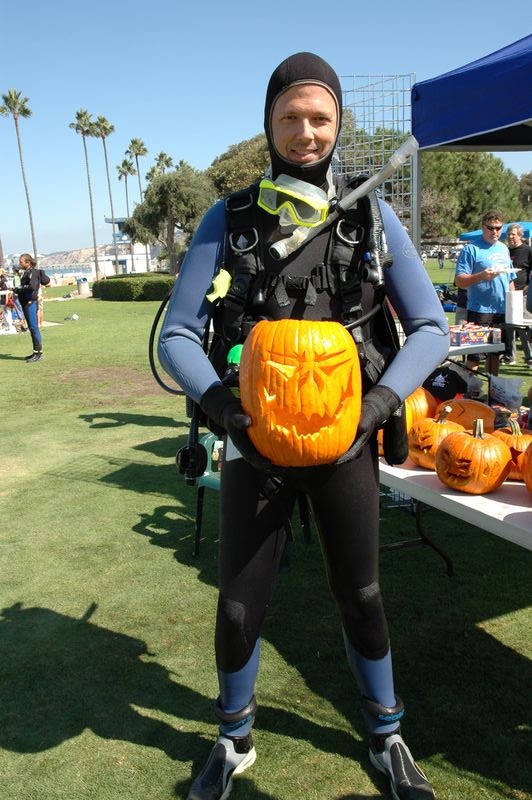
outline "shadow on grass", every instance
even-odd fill
[[[126,425],[133,425],[151,427],[174,427],[180,424],[187,424],[177,422],[174,418],[170,417],[136,413],[130,414],[123,412],[116,412],[107,411],[90,414],[80,414],[79,418],[89,423],[92,429],[101,429],[119,427]]]
[[[0,361],[3,360],[13,360],[21,362],[25,361],[25,360],[27,356],[16,356],[9,354],[0,354]],[[31,342],[30,345],[31,347]]]
[[[238,797],[246,800],[246,798],[253,800],[278,800],[277,796],[267,794],[257,789],[253,781],[248,778],[249,773],[246,772],[244,775],[239,775],[235,778],[233,783],[235,795],[238,791]],[[174,792],[177,798],[186,798],[188,790],[190,785],[190,781],[183,781],[176,785]],[[205,764],[205,756],[202,761],[195,765],[194,774]],[[212,747],[212,741],[209,746]]]
[[[96,608],[95,603],[80,620],[40,607],[24,608],[20,602],[2,610],[0,620],[0,657],[3,680],[0,684],[0,747],[19,752],[38,752],[55,746],[89,728],[99,736],[159,748],[174,759],[189,758],[187,754],[196,741],[196,736],[180,732],[170,725],[134,709],[156,709],[169,714],[190,719],[202,708],[206,716],[211,710],[211,702],[174,682],[166,669],[142,658],[150,655],[143,641],[98,626],[88,621]]]
[[[459,769],[478,774],[485,783],[502,781],[517,792],[532,792],[532,769],[528,756],[528,729],[532,703],[529,687],[532,683],[532,666],[529,660],[483,629],[483,623],[527,606],[527,592],[522,577],[528,553],[437,512],[431,515],[431,525],[455,560],[456,576],[449,580],[437,555],[427,547],[381,555],[382,582],[391,630],[398,692],[405,698],[407,711],[403,729],[417,759],[424,760],[438,753]],[[326,583],[320,551],[315,535],[311,546],[304,544],[295,524],[296,542],[291,547],[291,569],[281,574],[262,633],[289,664],[297,669],[308,687],[349,719],[361,739],[367,735],[358,713],[358,694],[345,662],[337,612]],[[177,560],[196,569],[200,580],[214,586],[217,578],[216,544],[217,493],[205,493],[204,536],[200,558],[191,555],[192,542],[172,504],[162,505],[142,517],[134,531],[148,537],[155,546],[174,549]],[[328,730],[315,737],[312,724],[293,713],[260,706],[260,685],[258,727],[309,741],[318,749],[358,757],[364,767],[367,760],[366,748],[340,731]],[[382,525],[403,529],[414,520],[398,513]],[[384,787],[386,782],[371,770],[371,777]],[[192,521],[195,491],[188,501]]]
[[[186,443],[186,437],[176,435],[133,446],[132,449],[151,453],[165,462],[160,464],[118,456],[106,455],[95,452],[83,452],[69,461],[51,468],[47,471],[47,475],[62,478],[66,480],[121,488],[141,494],[151,494],[175,497],[177,502],[188,502],[195,494],[194,489],[185,485],[183,478],[178,473],[175,464],[175,456],[178,449]],[[97,443],[92,444],[97,448]]]
[[[132,448],[139,451],[150,453],[160,458],[169,459],[175,459],[177,451],[182,444],[185,444],[185,440],[181,439],[176,436],[171,437],[164,437],[137,445]],[[182,482],[182,477],[178,479]]]
[[[450,581],[439,558],[427,548],[386,553],[381,556],[381,579],[392,637],[397,689],[406,702],[407,714],[403,728],[416,757],[422,761],[438,753],[459,769],[480,776],[481,782],[503,782],[516,792],[532,793],[532,774],[526,738],[532,706],[529,688],[532,683],[531,662],[484,629],[482,624],[527,606],[526,582],[522,579],[529,553],[438,512],[432,513],[429,526],[454,559],[456,574]],[[358,713],[358,694],[345,662],[337,612],[328,590],[316,535],[310,547],[303,544],[295,524],[296,543],[290,547],[291,569],[282,574],[262,634],[302,677],[308,687],[349,719],[362,740],[366,733]],[[156,546],[173,550],[176,560],[195,569],[201,581],[211,586],[217,581],[217,492],[205,492],[202,551],[198,559],[191,554],[196,491],[184,483],[171,464],[154,465],[120,459],[102,459],[99,480],[140,492],[169,493],[176,502],[167,502],[140,516],[132,531],[148,538]],[[366,763],[366,749],[341,731],[319,729],[295,713],[261,707],[256,726],[309,741],[319,750],[351,754]],[[162,458],[171,457],[185,441],[185,436],[145,443],[136,447]],[[213,719],[211,702],[187,689],[177,703],[190,702],[196,719]],[[386,536],[404,532],[414,521],[397,512],[383,523]],[[201,758],[193,736],[185,741],[186,757],[202,762],[210,746],[201,745]],[[247,779],[241,779],[243,797],[261,796],[243,791]],[[112,415],[116,424],[130,415]]]
[[[24,608],[20,602],[0,611],[0,670],[3,678],[0,684],[0,747],[18,753],[37,753],[56,746],[88,729],[101,737],[159,749],[175,760],[194,762],[194,773],[202,766],[212,746],[212,740],[179,730],[173,725],[149,715],[150,710],[183,719],[204,721],[212,715],[212,701],[175,681],[167,669],[145,658],[150,656],[144,641],[98,626],[90,621],[97,607],[94,603],[80,620],[40,607]],[[343,732],[321,726],[290,712],[263,705],[258,718],[257,728],[294,735],[327,752],[349,754],[353,748],[352,738]],[[241,778],[242,796],[267,799],[272,795],[258,792],[249,778]],[[176,787],[177,796],[184,796],[189,780]]]

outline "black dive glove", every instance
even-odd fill
[[[256,450],[249,437],[246,429],[251,426],[252,421],[242,408],[240,402],[226,386],[219,384],[210,387],[201,398],[200,407],[207,417],[226,432],[244,459],[256,469],[267,471],[273,468],[273,464]]]
[[[393,390],[381,385],[377,385],[370,389],[363,398],[360,419],[355,439],[351,446],[334,464],[341,465],[358,456],[371,437],[375,430],[382,426],[388,419],[401,405],[400,399]]]

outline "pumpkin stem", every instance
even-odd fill
[[[437,419],[437,423],[441,424],[441,423],[445,422],[446,419],[448,415],[452,410],[451,406],[448,405],[443,408],[440,411]]]
[[[482,439],[485,438],[484,427],[484,421],[481,417],[474,420],[473,427],[473,434],[474,438],[478,438]]]
[[[508,422],[508,428],[509,426],[513,435],[517,436],[521,435],[521,428],[516,420],[512,418],[510,418]]]

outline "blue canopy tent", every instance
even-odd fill
[[[412,133],[421,149],[466,151],[470,150],[503,151],[532,150],[532,98],[530,92],[532,81],[532,34],[491,54],[434,78],[414,84],[411,95]],[[415,203],[412,235],[414,242],[419,248],[420,232],[420,160],[418,155],[414,160]],[[494,103],[489,98],[498,98]]]
[[[489,55],[434,78],[414,84],[412,91],[412,131],[421,149],[505,151],[532,149],[532,102],[530,92],[532,77],[532,34]],[[493,103],[489,98],[498,98]]]

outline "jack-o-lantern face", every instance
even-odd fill
[[[409,431],[408,436],[410,457],[414,464],[430,470],[435,470],[436,453],[440,444],[450,433],[464,430],[460,424],[447,420],[447,415],[450,410],[450,406],[445,406],[440,413],[437,420],[426,418],[415,421]]]
[[[440,444],[436,453],[435,463],[437,475],[443,483],[454,489],[472,494],[486,494],[499,488],[510,472],[512,461],[511,452],[501,439],[483,432],[483,419],[476,419],[471,433],[466,431],[450,433]]]
[[[248,432],[257,449],[274,463],[283,466],[308,466],[332,462],[346,451],[353,441],[360,417],[361,401],[361,378],[358,354],[351,336],[340,323],[293,320],[259,321],[245,341],[240,364],[240,389],[243,408],[251,416],[253,423]]]

